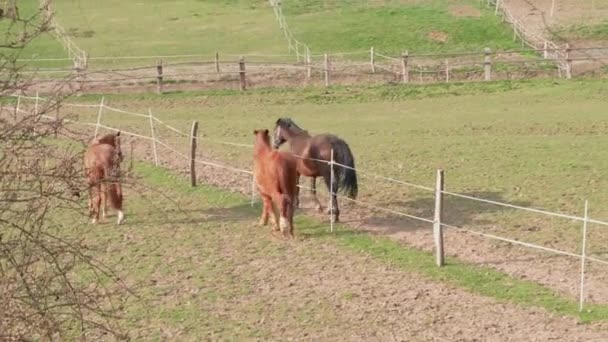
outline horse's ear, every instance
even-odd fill
[[[257,135],[258,131],[259,130],[253,130],[253,135]]]
[[[120,136],[121,131],[119,130],[116,134],[116,136]]]
[[[275,124],[277,126],[279,126],[281,124],[282,120],[280,117],[279,120],[278,118]]]
[[[264,129],[263,131],[264,135],[269,135],[269,130],[268,129]]]

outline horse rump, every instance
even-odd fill
[[[354,158],[351,149],[345,141],[336,137],[332,142],[332,147],[334,151],[334,161],[344,166],[334,166],[334,174],[336,174],[338,186],[337,191],[343,191],[350,199],[356,199],[358,192],[358,184]]]

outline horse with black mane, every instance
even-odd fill
[[[301,176],[311,177],[311,192],[318,211],[322,212],[323,208],[316,195],[316,177],[323,177],[328,190],[333,189],[331,197],[333,211],[328,209],[327,213],[331,214],[332,222],[338,222],[340,212],[338,207],[337,194],[340,190],[353,200],[357,198],[358,188],[354,157],[347,143],[342,139],[332,134],[320,134],[312,136],[305,130],[296,125],[291,118],[280,118],[276,121],[275,130],[274,148],[278,149],[285,142],[289,142],[291,153],[298,157],[298,171]],[[331,171],[330,164],[333,149],[334,173],[333,184],[331,184]]]
[[[120,131],[114,134],[109,134],[93,139],[85,152],[84,158],[85,174],[87,178],[89,190],[89,214],[92,218],[92,223],[96,223],[99,219],[100,207],[103,199],[103,216],[105,219],[106,213],[106,201],[109,200],[111,207],[117,210],[117,224],[121,224],[124,221],[122,188],[120,182],[120,164],[123,160],[123,156],[120,141]]]

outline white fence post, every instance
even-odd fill
[[[370,60],[371,72],[374,73],[375,73],[376,69],[375,68],[375,56],[374,47],[371,47],[370,52]]]
[[[436,262],[437,266],[444,266],[443,234],[442,229],[443,200],[444,180],[444,170],[437,170],[436,178],[435,199],[435,208],[433,226],[434,238],[435,242],[436,258]]]
[[[333,204],[333,195],[335,190],[333,187],[335,174],[334,176],[334,151],[332,148],[331,153],[331,157],[329,167],[330,165],[330,196],[329,201],[330,201],[329,205],[330,211],[329,209],[330,215],[330,232],[334,232],[334,224],[333,215],[334,211]]]
[[[94,137],[97,138],[98,133],[102,115],[103,109],[105,105],[104,103],[105,99],[106,98],[102,97],[101,100],[99,107],[97,121],[95,128],[95,132]]]
[[[586,199],[585,203],[584,212],[583,235],[582,243],[581,262],[580,286],[579,308],[579,312],[583,310],[584,298],[584,285],[585,275],[586,253],[587,227],[588,225],[588,202]]]
[[[153,151],[155,166],[159,166],[157,149],[156,142],[156,138],[154,128],[153,118],[151,108],[149,108],[149,118],[151,134]]]

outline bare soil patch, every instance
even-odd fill
[[[448,34],[444,33],[446,32],[437,31],[433,31],[428,33],[427,37],[431,40],[443,43],[447,42],[449,38]]]
[[[473,7],[468,5],[460,5],[456,6],[457,5],[450,7],[450,12],[453,16],[462,17],[480,17],[481,13],[479,9]]]

